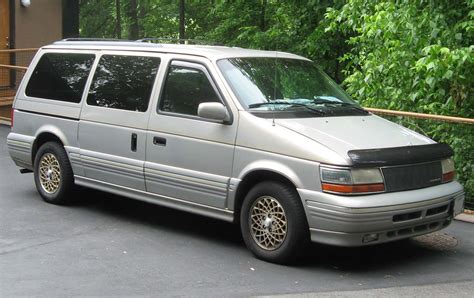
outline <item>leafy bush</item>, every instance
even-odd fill
[[[346,62],[344,86],[361,103],[366,106],[444,115],[457,115],[469,118],[474,118],[474,102],[473,97],[474,81],[473,66],[474,8],[474,1],[415,1],[411,0],[393,1],[350,0],[340,9],[329,9],[326,16],[328,23],[327,31],[352,36],[346,41],[353,48],[339,59]],[[404,118],[400,118],[396,121],[441,142],[449,143],[454,149],[458,178],[464,185],[471,200],[474,193],[474,126]]]

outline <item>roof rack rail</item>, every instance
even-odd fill
[[[148,43],[155,42],[163,41],[166,42],[173,42],[181,44],[185,44],[204,45],[217,45],[222,46],[223,44],[217,42],[201,40],[197,39],[190,39],[170,38],[144,38],[136,40],[136,42],[150,42]]]
[[[122,42],[133,41],[131,40],[121,39],[111,38],[66,38],[61,40],[62,41],[113,41]]]
[[[154,44],[156,47],[160,44],[176,44],[197,45],[205,45],[220,46],[224,46],[224,44],[216,42],[194,39],[165,38],[144,38],[136,40],[123,39],[109,38],[85,38],[79,37],[81,38],[66,38],[56,42],[58,43],[65,42],[128,42],[135,43],[133,42],[141,43],[145,43]]]

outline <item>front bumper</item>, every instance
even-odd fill
[[[315,242],[341,246],[360,246],[387,242],[437,231],[449,225],[456,214],[463,212],[464,194],[462,186],[456,182],[449,183],[422,189],[398,192],[359,196],[341,196],[314,191],[297,189],[303,201],[311,234],[311,240]]]

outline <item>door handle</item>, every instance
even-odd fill
[[[131,151],[136,152],[137,150],[137,135],[136,133],[132,133],[131,138]]]
[[[162,146],[166,146],[166,138],[158,137],[155,136],[153,139],[153,144],[155,145]]]

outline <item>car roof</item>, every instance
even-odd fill
[[[220,46],[200,45],[177,44],[155,43],[136,41],[123,41],[119,40],[115,41],[83,41],[77,40],[74,41],[62,40],[46,46],[43,46],[42,49],[61,49],[94,50],[113,50],[136,51],[167,53],[171,53],[187,55],[202,56],[214,61],[226,58],[249,57],[273,57],[310,60],[304,57],[286,52],[268,51],[241,48],[237,47]]]

